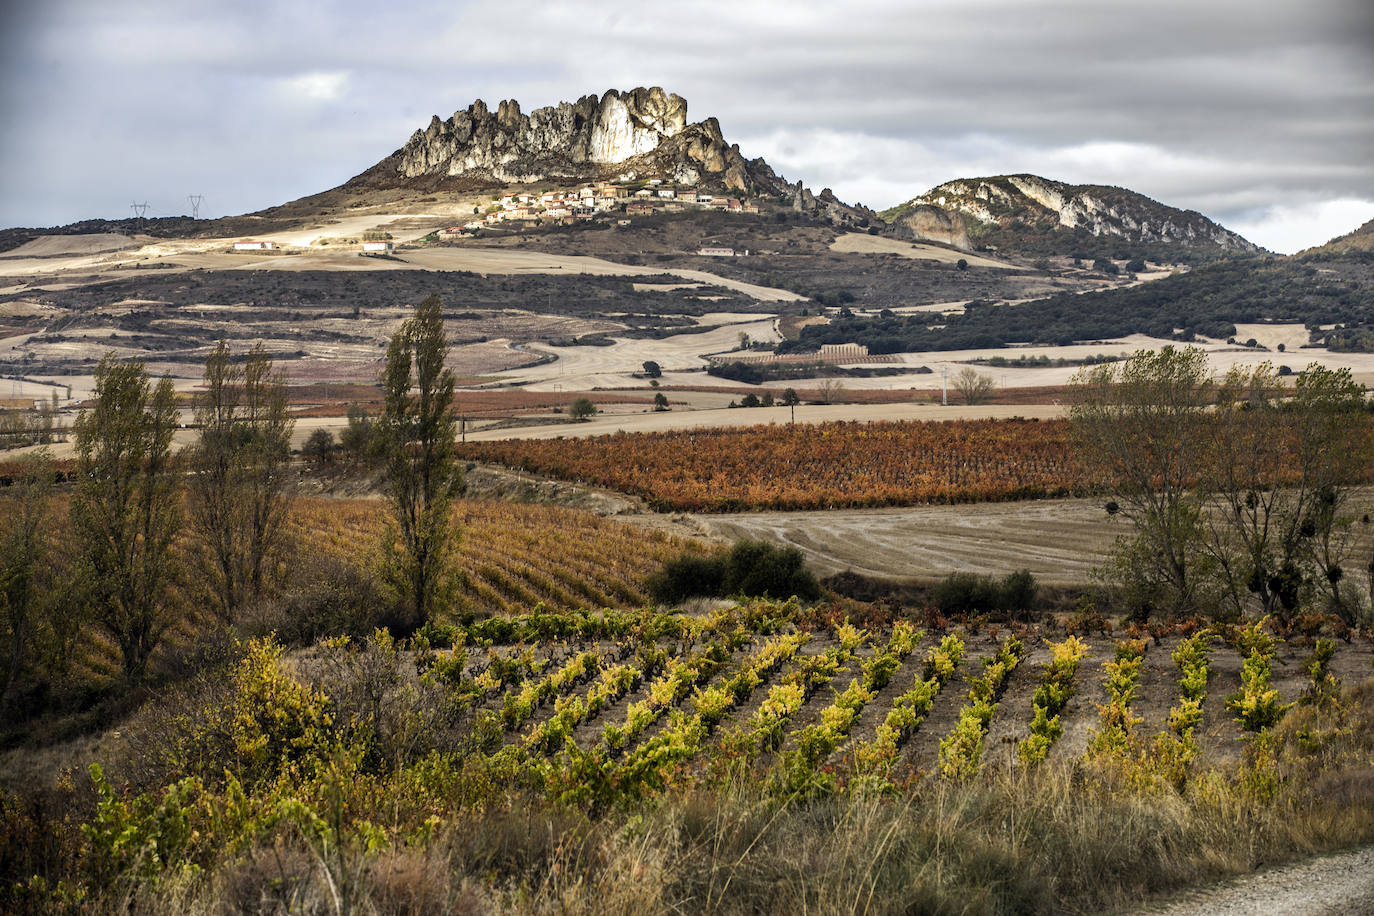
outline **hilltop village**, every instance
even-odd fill
[[[474,233],[510,222],[537,222],[543,224],[568,225],[623,213],[626,217],[664,212],[681,212],[688,209],[711,209],[734,213],[759,214],[757,203],[699,191],[696,187],[680,186],[658,179],[636,182],[631,179],[620,179],[615,182],[585,185],[576,189],[508,194],[494,199],[482,214],[460,226],[447,228],[440,234],[449,236]]]

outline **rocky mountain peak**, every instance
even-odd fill
[[[436,114],[424,130],[417,130],[399,151],[350,182],[375,187],[525,183],[552,179],[595,180],[633,173],[639,178],[654,177],[689,184],[700,182],[742,192],[761,185],[768,191],[777,179],[767,167],[756,168],[742,158],[737,147],[726,142],[714,117],[689,125],[685,99],[660,87],[641,87],[626,91],[612,90],[524,113],[517,100],[501,100],[493,113],[480,98],[443,121]]]

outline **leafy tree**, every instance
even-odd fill
[[[654,379],[660,378],[662,374],[661,366],[658,362],[650,360],[642,364],[645,375],[649,378]]]
[[[1128,588],[1136,616],[1147,616],[1154,607],[1194,607],[1200,582],[1198,565],[1207,565],[1201,548],[1203,500],[1196,485],[1208,465],[1206,411],[1214,392],[1202,349],[1166,347],[1159,351],[1139,351],[1123,363],[1103,364],[1081,370],[1073,379],[1075,401],[1069,414],[1086,460],[1104,471],[1120,515],[1135,524],[1135,537],[1118,539],[1109,568]]]
[[[331,462],[338,447],[334,435],[330,430],[319,428],[311,432],[302,447],[302,455],[309,461],[317,466]]]
[[[592,416],[596,415],[598,409],[590,399],[585,397],[581,397],[574,400],[570,406],[569,410],[569,414],[572,419],[579,422],[588,419]]]
[[[971,367],[965,367],[954,378],[953,383],[955,388],[961,395],[966,405],[975,405],[985,403],[990,400],[995,384],[994,378],[979,373]]]
[[[93,620],[107,631],[120,650],[125,677],[135,683],[145,676],[148,660],[172,622],[173,610],[168,588],[174,573],[173,542],[182,522],[178,486],[170,445],[177,420],[174,389],[166,376],[153,387],[140,361],[125,361],[110,352],[96,368],[94,406],[75,421],[77,480],[71,500],[71,521]]]
[[[956,263],[957,270],[962,271],[960,272],[968,270],[969,265],[968,261],[963,258],[959,258]]]
[[[53,460],[45,450],[21,459],[22,466],[15,478],[10,510],[5,513],[9,528],[0,537],[0,667],[0,710],[30,663],[37,643],[56,603],[51,601],[53,548],[48,525],[56,476]]]
[[[350,461],[357,465],[370,464],[377,456],[377,443],[375,435],[375,424],[365,408],[361,405],[354,403],[347,408],[347,426],[340,432],[339,443],[342,449],[348,453]]]
[[[670,410],[668,398],[661,392],[655,393],[654,402],[654,410],[660,412]]]
[[[457,538],[452,518],[452,504],[462,487],[462,474],[455,455],[454,375],[444,364],[448,352],[439,297],[431,294],[416,309],[414,316],[405,322],[390,342],[383,374],[384,409],[377,425],[377,437],[386,461],[388,498],[391,506],[396,537],[388,538],[389,552],[385,575],[406,604],[409,618],[404,624],[418,626],[429,620],[438,602],[450,594],[455,584],[450,558]]]
[[[190,500],[192,526],[208,549],[210,574],[222,620],[231,623],[245,604],[262,595],[274,556],[280,552],[289,500],[286,488],[293,420],[289,416],[284,380],[272,371],[272,363],[261,343],[254,347],[241,367],[233,362],[227,347],[222,341],[208,358],[204,375],[205,389],[196,408],[196,419],[201,428],[200,439],[191,453]]]

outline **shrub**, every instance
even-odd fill
[[[983,612],[1014,612],[1034,610],[1037,601],[1038,585],[1029,570],[1022,569],[1009,574],[1000,581],[990,576],[968,573],[952,573],[936,586],[932,597],[936,606],[947,615],[969,614]]]
[[[687,553],[666,561],[662,569],[650,575],[646,581],[646,589],[655,602],[661,604],[674,604],[695,596],[720,595],[724,569],[722,557]]]
[[[663,568],[646,579],[647,592],[659,604],[671,604],[693,597],[716,597],[735,596],[785,598],[794,596],[803,601],[816,601],[820,596],[820,587],[815,575],[805,567],[803,555],[798,548],[778,546],[761,541],[744,540],[736,543],[727,554],[705,557],[695,554],[683,554],[666,562]]]
[[[814,601],[820,597],[820,589],[815,576],[805,566],[801,551],[795,547],[783,547],[760,541],[743,540],[736,543],[725,557],[722,591],[725,595],[783,598],[794,596],[804,601]]]

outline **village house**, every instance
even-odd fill
[[[696,203],[698,200],[698,191],[694,188],[685,188],[677,190],[676,198],[682,202],[691,203]]]
[[[698,249],[696,253],[700,256],[721,257],[733,257],[735,253],[733,248],[712,246],[705,246]]]
[[[654,213],[654,205],[650,202],[635,201],[626,205],[625,213],[633,215],[648,215]]]
[[[649,199],[654,196],[654,192],[646,188],[635,191],[633,195],[636,199]]]
[[[671,188],[659,188],[657,191],[657,196],[662,199],[666,199],[670,200],[675,198],[676,192]]]
[[[366,256],[378,256],[391,254],[394,247],[392,242],[388,241],[377,240],[375,241],[364,241],[362,245],[362,254]]]

